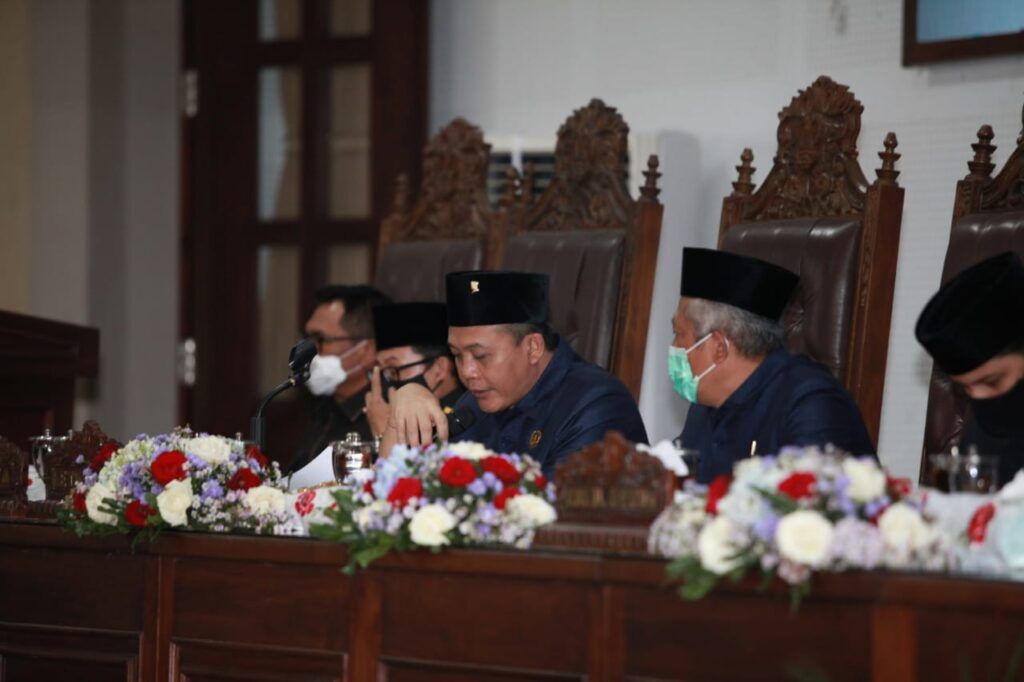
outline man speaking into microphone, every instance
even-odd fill
[[[448,345],[466,391],[455,407],[456,413],[466,408],[472,412],[471,426],[451,440],[477,441],[498,452],[528,454],[540,463],[547,476],[565,456],[603,438],[608,430],[620,431],[630,441],[647,443],[647,436],[635,402],[623,383],[603,370],[579,357],[548,325],[548,275],[519,272],[474,271],[448,274],[446,281],[448,324]],[[448,439],[448,420],[436,396],[420,384],[408,384],[391,393],[390,417],[380,449],[383,456],[397,443],[416,445],[430,442],[434,432],[443,440]]]

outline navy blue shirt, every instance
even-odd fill
[[[792,355],[781,349],[769,354],[741,386],[718,409],[696,404],[690,407],[681,438],[684,447],[698,450],[700,454],[697,475],[698,482],[707,483],[720,474],[730,474],[735,462],[751,455],[752,444],[756,441],[756,454],[775,454],[786,445],[832,445],[857,455],[875,453],[859,410],[852,398],[827,368],[803,355]]]
[[[474,396],[468,390],[458,402],[456,409],[467,406],[473,410],[476,419],[472,426],[453,440],[480,442],[495,452],[528,454],[540,463],[546,476],[551,477],[555,465],[568,455],[602,439],[608,430],[620,431],[629,441],[647,443],[647,435],[634,399],[622,382],[598,367],[581,359],[564,340],[560,339],[549,363],[531,390],[515,405],[495,413],[485,413],[481,411]]]

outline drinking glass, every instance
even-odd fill
[[[965,455],[953,453],[931,454],[929,460],[931,467],[931,486],[943,492],[951,492],[992,493],[998,491],[998,458],[971,453]]]

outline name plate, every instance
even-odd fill
[[[672,501],[674,477],[657,458],[637,450],[617,432],[609,432],[603,440],[569,456],[556,468],[555,481],[558,493],[556,504],[560,522],[592,524],[647,525]]]

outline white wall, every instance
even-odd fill
[[[821,73],[850,86],[865,106],[861,136],[861,163],[871,179],[886,130],[899,135],[901,184],[907,188],[879,448],[884,462],[901,475],[916,475],[923,433],[927,377],[931,363],[913,339],[913,325],[920,308],[937,286],[947,240],[955,181],[964,175],[978,126],[990,122],[996,131],[997,162],[1003,162],[1020,129],[1024,68],[1023,57],[999,58],[907,69],[900,66],[902,0],[433,0],[431,38],[431,124],[434,129],[460,114],[492,134],[550,135],[570,113],[596,95],[619,109],[635,132],[681,131],[699,143],[699,183],[695,206],[673,206],[667,200],[686,192],[668,171],[678,160],[665,158],[666,229],[683,231],[683,243],[712,245],[722,198],[729,192],[740,150],[747,145],[755,151],[756,180],[763,178],[773,154],[777,111]],[[681,424],[663,432],[661,416],[651,437],[672,437]],[[671,312],[656,292],[654,320]],[[649,353],[645,378],[664,369]],[[667,217],[675,212],[698,220],[690,225]],[[658,272],[658,284],[678,278],[678,263],[668,278]],[[660,400],[678,400],[668,390]]]
[[[18,210],[0,222],[0,239],[5,253],[20,252],[28,268],[6,271],[4,307],[48,318],[100,328],[100,376],[95,382],[81,382],[74,421],[95,417],[109,434],[126,439],[141,431],[167,431],[176,423],[175,345],[177,334],[179,176],[177,91],[180,45],[180,5],[178,0],[48,0],[40,2],[4,4],[0,18],[7,19],[2,35],[23,40],[27,63],[5,61],[0,69],[15,105],[7,113],[26,147],[0,159],[0,178],[14,178],[2,205]],[[29,87],[19,87],[18,68],[28,71]],[[5,48],[16,59],[18,43],[5,43]],[[16,118],[22,108],[28,121]]]

